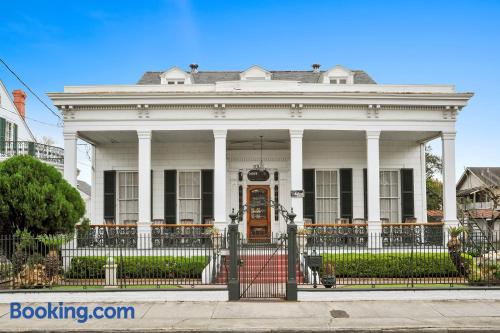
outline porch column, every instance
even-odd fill
[[[226,227],[228,219],[228,213],[226,209],[226,144],[227,130],[213,130],[214,140],[214,224],[222,231]]]
[[[382,230],[380,215],[380,186],[379,155],[379,147],[380,131],[366,131],[367,153],[367,186],[368,208],[368,226],[369,240],[368,247],[376,247],[380,244],[377,241]]]
[[[138,200],[139,207],[138,214],[138,229],[137,231],[139,236],[138,245],[139,248],[146,248],[151,247],[151,207],[150,203],[151,199],[151,145],[152,130],[137,130],[138,138],[138,185],[139,183]]]
[[[456,132],[444,132],[441,134],[442,140],[442,157],[443,179],[443,218],[446,225],[446,229],[450,227],[458,225],[456,201],[456,189],[455,166],[455,142]]]
[[[64,135],[64,177],[73,187],[77,187],[77,132],[65,132]]]
[[[299,190],[303,190],[303,149],[302,144],[304,131],[302,129],[298,130],[290,130],[290,158],[291,190],[294,191]],[[291,206],[293,210],[296,215],[295,222],[298,226],[303,226],[303,198],[291,198]]]

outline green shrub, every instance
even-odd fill
[[[323,254],[323,261],[334,261],[335,273],[336,277],[368,278],[397,278],[420,277],[429,277],[458,276],[459,274],[449,257],[448,253],[390,253],[370,254],[366,253],[360,254],[355,253],[335,254]],[[472,257],[465,255],[462,256],[472,264]]]
[[[144,257],[137,257],[127,256],[129,257],[114,258],[117,265],[117,272],[118,278],[201,278],[201,273],[208,263],[209,258],[204,256],[184,257],[162,257],[158,256]],[[107,257],[74,257],[71,262],[70,267],[66,275],[69,278],[105,278],[105,271],[104,267]]]

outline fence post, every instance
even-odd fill
[[[297,247],[297,226],[294,222],[294,218],[297,216],[292,212],[287,214],[290,221],[287,226],[288,246],[288,276],[286,286],[286,300],[291,301],[297,301],[297,281],[296,277]]]
[[[235,301],[240,299],[240,287],[238,273],[238,225],[236,222],[237,214],[233,213],[228,216],[231,218],[231,222],[228,226],[229,240],[229,248],[230,266],[228,284],[228,295],[229,301]]]

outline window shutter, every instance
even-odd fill
[[[111,219],[116,221],[116,171],[112,170],[104,171],[104,219]]]
[[[16,124],[14,124],[13,129],[13,146],[14,154],[17,155],[17,150],[18,132],[18,125]]]
[[[311,219],[312,223],[315,223],[315,169],[303,169],[303,187],[304,191],[303,206],[303,214],[304,218]]]
[[[363,182],[364,200],[364,217],[367,222],[368,219],[368,204],[367,185],[367,170],[365,167],[363,170]]]
[[[343,218],[348,218],[351,223],[353,216],[353,204],[352,181],[352,169],[340,169],[340,216]]]
[[[176,192],[177,188],[177,174],[176,170],[164,170],[164,182],[165,180],[164,189],[164,218],[166,224],[176,224],[176,220],[177,194]]]
[[[5,119],[0,117],[0,151],[3,152],[4,152],[5,147],[6,121]]]
[[[202,182],[201,181],[202,187],[201,189],[202,193],[202,224],[204,224],[207,219],[213,219],[213,212],[214,198],[213,193],[214,179],[214,175],[213,170],[207,170],[201,170]]]
[[[413,169],[401,169],[401,203],[402,221],[404,222],[406,218],[414,218],[414,184]]]

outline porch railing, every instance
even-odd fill
[[[88,230],[84,230],[82,226],[77,226],[76,233],[77,247],[99,247],[103,248],[107,247],[114,248],[112,247],[123,248],[137,248],[137,225],[120,225],[102,224],[98,225],[92,224]]]
[[[381,235],[382,239],[382,245],[386,247],[394,246],[398,247],[403,246],[419,245],[423,244],[433,246],[444,246],[443,227],[445,223],[439,222],[437,223],[400,223],[382,224],[382,231]]]
[[[0,141],[0,156],[5,157],[9,157],[19,155],[29,155],[35,157],[40,160],[57,164],[63,164],[64,158],[64,149],[57,147],[49,145],[34,142],[26,141]]]
[[[155,224],[151,226],[152,235],[152,248],[180,247],[178,246],[187,247],[196,247],[209,245],[220,246],[219,240],[220,236],[214,232],[213,225],[211,224]]]

